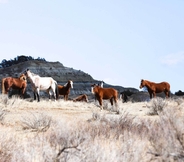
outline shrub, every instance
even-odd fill
[[[40,132],[44,132],[48,130],[47,129],[50,127],[52,120],[52,118],[51,117],[46,115],[42,113],[34,113],[36,114],[30,113],[29,115],[25,116],[22,117],[21,122],[22,122],[22,126],[23,130],[27,130],[28,129],[32,131]]]
[[[163,111],[163,108],[167,106],[167,101],[159,97],[155,98],[151,100],[150,112],[149,110],[148,115],[159,115],[159,113]]]

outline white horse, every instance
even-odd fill
[[[35,101],[37,96],[38,103],[40,101],[39,92],[41,90],[46,90],[49,95],[49,99],[51,99],[51,94],[52,96],[51,89],[54,95],[54,97],[55,101],[58,97],[58,88],[57,83],[53,78],[49,77],[40,77],[39,75],[32,73],[28,68],[25,72],[25,74],[28,78],[30,81],[32,85],[32,89],[34,93],[34,99]]]

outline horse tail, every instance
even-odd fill
[[[5,84],[4,86],[5,82],[4,84],[5,80],[5,78],[3,78],[1,83],[2,85],[2,94],[5,94]]]
[[[55,82],[55,87],[56,99],[60,98],[59,97],[59,93],[58,86],[57,82]]]
[[[170,88],[170,84],[168,82],[168,97],[170,97],[171,93]]]

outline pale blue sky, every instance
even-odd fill
[[[20,55],[31,56],[35,58],[39,57],[44,58],[48,61],[59,61],[65,66],[84,71],[89,74],[95,79],[104,81],[109,84],[118,85],[125,87],[133,87],[139,89],[140,80],[145,79],[156,82],[167,81],[171,84],[171,90],[173,93],[179,90],[184,91],[184,75],[183,71],[184,67],[184,0],[88,0],[69,0],[65,1],[61,0],[0,0],[0,62],[4,59],[12,59]]]

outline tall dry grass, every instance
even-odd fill
[[[96,102],[87,103],[65,102],[62,99],[56,102],[52,101],[43,100],[39,103],[21,99],[14,97],[9,99],[5,96],[0,95],[0,114],[3,113],[0,126],[0,161],[5,162],[61,162],[65,161],[70,162],[120,162],[125,161],[129,162],[152,161],[184,161],[184,113],[184,103],[183,99],[174,99],[164,100],[159,98],[154,99],[149,102],[133,103],[129,102],[124,104],[119,101],[118,106],[119,114],[112,112],[109,104],[106,102],[106,110],[101,111]]]

